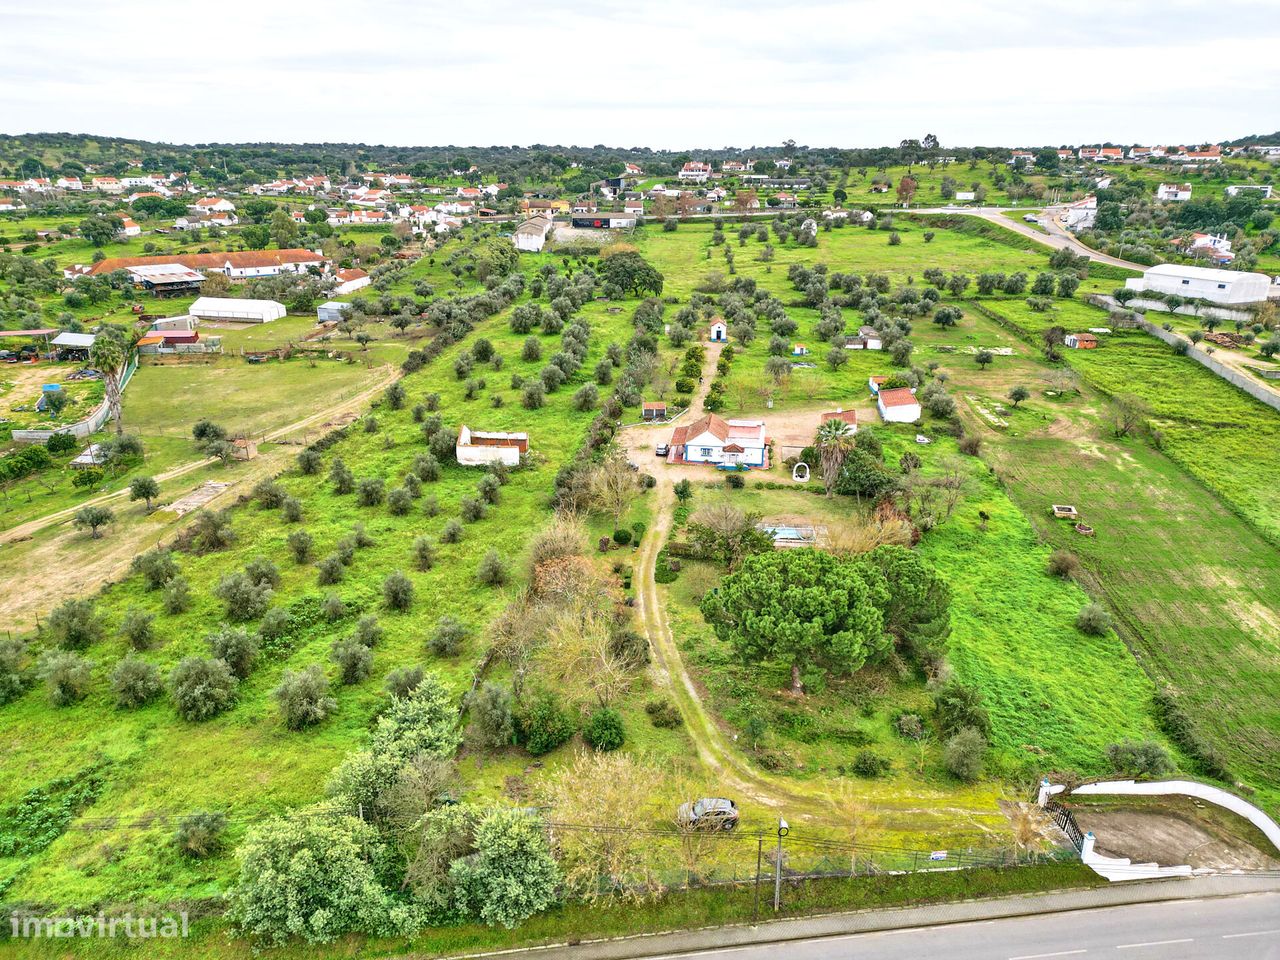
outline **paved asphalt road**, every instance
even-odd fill
[[[1219,899],[1177,901],[1095,909],[1087,911],[766,944],[681,955],[706,960],[953,960],[1050,960],[1058,957],[1127,960],[1280,960],[1280,893],[1266,893]]]

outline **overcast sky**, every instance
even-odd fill
[[[1165,143],[1221,140],[1280,129],[1280,11],[1275,0],[1078,0],[1069,4],[1027,0],[930,0],[820,3],[809,0],[494,0],[357,3],[226,0],[213,4],[149,0],[63,0],[56,4],[9,0],[0,23],[0,132],[69,131],[175,142],[246,141],[349,141],[398,145],[591,144],[685,148],[777,144],[788,138],[810,145],[874,146],[935,132],[944,145],[1035,145],[1100,141]]]

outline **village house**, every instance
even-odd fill
[[[123,192],[124,186],[119,179],[112,177],[94,177],[91,181],[92,188],[96,191],[111,194],[119,194]]]
[[[1226,187],[1225,191],[1228,196],[1236,196],[1244,192],[1251,192],[1255,191],[1261,194],[1264,199],[1271,199],[1273,192],[1273,186],[1269,184],[1245,184],[1243,185],[1234,185]]]
[[[1099,149],[1098,153],[1095,159],[1100,162],[1110,162],[1123,160],[1124,156],[1124,152],[1122,148],[1114,147],[1104,147]]]
[[[120,216],[121,225],[120,234],[125,237],[133,237],[141,234],[141,227],[133,220],[127,216]]]
[[[1235,257],[1232,247],[1232,241],[1223,234],[1219,235],[1206,234],[1197,232],[1181,239],[1176,244],[1182,251],[1194,257],[1211,260],[1221,264],[1231,263]]]
[[[1193,186],[1189,183],[1176,184],[1160,183],[1156,193],[1156,200],[1163,201],[1183,202],[1191,199]]]
[[[187,208],[194,212],[207,214],[212,213],[231,213],[236,211],[236,206],[228,199],[210,196],[201,198]]]
[[[767,466],[767,447],[766,426],[763,421],[747,420],[725,420],[714,414],[708,414],[688,426],[676,428],[669,445],[668,463],[697,463],[762,467]]]
[[[794,194],[784,192],[780,192],[775,195],[776,204],[770,204],[770,206],[776,206],[783,209],[794,209],[797,205],[797,200]]]
[[[684,164],[679,174],[679,179],[685,182],[704,183],[712,175],[712,169],[709,163],[697,161],[689,161]]]
[[[360,268],[351,268],[349,269],[340,269],[335,272],[335,277],[338,282],[333,291],[335,294],[342,295],[352,293],[370,285],[372,281],[368,273]]]
[[[624,174],[627,176],[639,176],[643,175],[642,168],[633,163],[624,163]]]
[[[552,222],[550,218],[545,216],[533,216],[518,226],[513,233],[513,242],[517,250],[528,252],[539,252],[544,248],[547,237],[552,227]]]
[[[823,413],[820,418],[820,425],[833,420],[837,420],[846,424],[848,428],[848,433],[856,433],[858,429],[857,415],[855,410],[845,410],[841,408],[837,408],[837,410]]]
[[[323,272],[330,262],[322,254],[304,249],[273,250],[135,257],[118,257],[101,260],[89,268],[89,275],[104,275],[116,270],[151,264],[176,264],[207,274],[214,272],[222,273],[235,281],[290,273]]]
[[[877,393],[877,407],[881,417],[885,422],[900,423],[914,423],[921,418],[921,407],[913,391],[907,387],[898,388],[879,389]]]
[[[528,452],[528,433],[507,433],[471,431],[466,425],[461,425],[455,447],[455,453],[458,464],[466,466],[483,466],[498,462],[511,466],[518,466],[522,455]]]
[[[646,401],[642,403],[642,419],[646,421],[654,421],[667,419],[667,404],[663,401]]]
[[[1032,152],[1023,150],[1014,150],[1011,154],[1010,159],[1005,162],[1009,165],[1015,165],[1019,163],[1023,163],[1029,166],[1034,163],[1035,156]]]
[[[571,213],[576,214],[587,214],[596,213],[597,205],[593,199],[587,198],[580,198],[572,203]]]
[[[1099,148],[1091,147],[1081,147],[1078,152],[1078,158],[1081,160],[1093,160],[1097,158],[1099,153]]]
[[[1075,158],[1075,154],[1073,150],[1069,149],[1057,149],[1056,152],[1057,156],[1060,161],[1065,160],[1070,160]]]
[[[84,185],[80,178],[76,177],[60,177],[55,181],[55,185],[60,189],[71,191],[83,191]]]
[[[1095,195],[1091,195],[1067,205],[1062,218],[1065,226],[1074,232],[1092,228],[1096,219],[1097,207],[1097,199]]]
[[[755,160],[741,161],[730,160],[723,163],[721,168],[723,173],[746,173],[753,171]]]
[[[643,215],[645,211],[643,199],[638,198],[628,199],[624,201],[624,213],[638,217]]]
[[[882,350],[882,336],[874,327],[867,325],[861,325],[856,336],[847,337],[845,344],[846,349]]]

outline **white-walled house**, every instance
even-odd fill
[[[1126,287],[1130,289],[1180,295],[1185,298],[1196,298],[1224,304],[1238,304],[1262,302],[1267,299],[1272,283],[1265,274],[1176,264],[1162,264],[1147,269],[1142,277],[1126,279]]]
[[[498,462],[511,466],[517,466],[522,455],[528,452],[528,434],[522,433],[473,432],[465,425],[461,425],[455,448],[455,453],[458,463],[465,466],[480,466]]]
[[[684,164],[679,174],[679,180],[686,182],[703,183],[712,175],[712,169],[709,163],[697,161],[689,161]]]
[[[214,197],[203,197],[187,208],[198,213],[234,213],[237,207],[230,201],[224,198]]]
[[[552,227],[552,221],[549,217],[541,216],[534,216],[519,225],[513,232],[513,242],[517,250],[528,252],[539,252],[544,248],[547,237]]]
[[[717,319],[710,324],[708,328],[708,334],[710,342],[727,342],[728,338],[727,333],[727,325],[723,320]]]
[[[1097,211],[1097,199],[1095,195],[1090,195],[1080,200],[1073,202],[1066,207],[1063,217],[1064,224],[1069,230],[1076,231],[1089,229],[1094,225]]]
[[[125,216],[120,216],[121,228],[120,232],[122,236],[129,237],[134,237],[141,234],[141,227],[133,220],[129,217]]]
[[[337,283],[333,291],[336,295],[343,295],[351,293],[370,285],[372,281],[368,273],[362,269],[353,268],[349,269],[340,269],[334,272]]]
[[[1191,199],[1192,193],[1192,187],[1190,183],[1174,184],[1161,183],[1158,187],[1156,194],[1156,199],[1162,201],[1170,201],[1183,202]]]
[[[907,387],[898,388],[880,389],[877,394],[877,407],[881,417],[885,422],[900,423],[914,423],[921,418],[921,406],[911,389]]]
[[[766,465],[768,445],[765,422],[750,420],[725,420],[714,414],[708,414],[686,427],[675,428],[670,445],[669,462],[683,463],[729,464],[762,467]]]
[[[868,325],[861,325],[858,334],[847,338],[845,344],[846,349],[882,350],[882,334],[873,327]]]

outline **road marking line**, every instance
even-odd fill
[[[1268,930],[1221,935],[1223,939],[1230,939],[1237,938],[1280,934],[1280,929]]]
[[[1194,938],[1184,938],[1182,939],[1175,939],[1159,941],[1144,942],[1120,945],[1116,945],[1116,949],[1123,949],[1175,944],[1193,942]]]
[[[1063,951],[1058,952],[1029,955],[1025,955],[1009,958],[1009,960],[1040,960],[1040,958],[1046,958],[1073,955],[1082,954],[1088,951],[1084,949],[1079,949],[1075,950]]]

